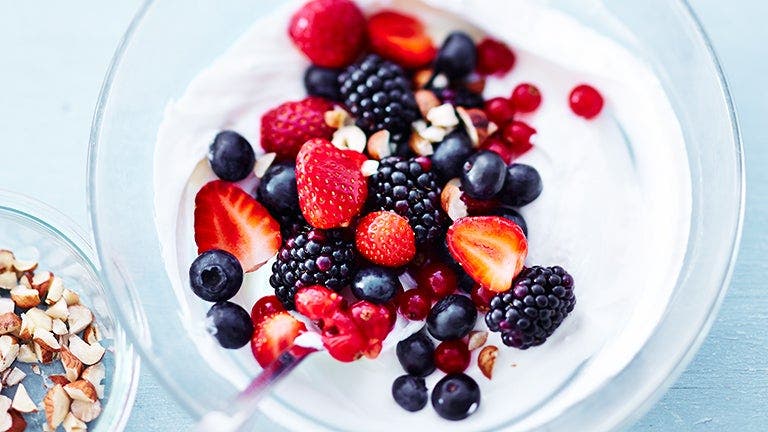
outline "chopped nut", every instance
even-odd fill
[[[48,289],[48,293],[46,297],[46,303],[50,305],[54,304],[60,300],[62,296],[64,289],[63,281],[61,278],[54,276]]]
[[[61,351],[61,346],[52,332],[45,330],[41,328],[36,328],[33,335],[33,342],[41,346],[42,348],[56,352]]]
[[[8,250],[0,249],[0,271],[5,272],[3,271],[12,270],[14,261],[15,261],[15,257],[13,253]]]
[[[98,399],[95,388],[89,381],[81,379],[65,385],[64,389],[70,397],[71,399],[89,402],[94,402]]]
[[[60,354],[60,359],[64,369],[66,377],[68,381],[73,382],[77,380],[80,376],[83,370],[83,363],[75,356],[70,352],[68,348],[62,347]]]
[[[0,314],[11,313],[13,313],[15,309],[15,304],[12,299],[8,298],[0,298]]]
[[[16,367],[12,368],[8,368],[3,374],[3,384],[7,387],[12,387],[19,383],[26,377],[26,373]]]
[[[4,395],[0,395],[0,430],[6,431],[12,426],[13,420],[11,416],[8,412],[12,404],[11,399]]]
[[[425,129],[418,132],[421,137],[433,143],[438,143],[443,141],[449,130],[445,128],[436,126],[430,126]]]
[[[418,132],[413,134],[412,134],[410,138],[408,143],[411,150],[415,153],[420,156],[429,156],[433,154],[434,150],[432,143],[428,140],[422,137]]]
[[[93,320],[93,316],[90,310],[84,306],[80,305],[73,305],[68,308],[68,317],[69,333],[73,334],[83,331]]]
[[[69,345],[69,349],[84,365],[92,365],[100,361],[104,354],[105,350],[100,343],[88,344],[75,334],[70,338]]]
[[[0,315],[0,334],[5,334],[12,333],[20,329],[21,324],[21,320],[19,316],[12,312],[7,312]]]
[[[452,104],[446,103],[429,110],[426,117],[432,125],[448,128],[457,126],[460,123]]]
[[[271,152],[262,155],[258,157],[254,165],[253,171],[254,175],[258,178],[262,178],[265,174],[274,161],[276,157],[276,153]]]
[[[488,336],[488,331],[470,331],[468,339],[468,349],[471,351],[481,347],[486,343]]]
[[[19,345],[17,341],[13,336],[7,335],[2,335],[0,338],[0,371],[3,371],[9,367],[17,357],[19,350]]]
[[[352,125],[354,121],[346,110],[336,105],[333,110],[327,111],[324,114],[324,119],[326,124],[330,127],[334,129],[339,129],[345,126]]]
[[[361,164],[361,171],[364,176],[368,177],[376,173],[378,169],[379,165],[379,161],[375,160],[367,160]]]
[[[24,309],[31,308],[36,306],[40,304],[40,299],[38,291],[34,289],[26,287],[22,285],[18,285],[18,286],[12,289],[10,294],[12,299],[17,306]]]
[[[332,140],[333,145],[338,148],[344,150],[352,150],[361,153],[363,152],[366,146],[367,139],[364,132],[359,127],[352,125],[348,126],[344,126],[336,131],[334,132]]]
[[[32,288],[38,291],[40,298],[46,298],[48,291],[53,279],[53,274],[47,271],[43,271],[35,274],[31,281]]]
[[[439,98],[430,90],[421,89],[414,92],[414,97],[422,116],[426,118],[429,111],[432,109],[441,105]]]
[[[15,259],[13,263],[13,267],[19,276],[25,272],[34,272],[38,265],[37,261],[27,261],[23,260]]]
[[[101,403],[98,401],[91,403],[90,402],[78,401],[77,400],[72,402],[71,409],[72,414],[79,419],[85,422],[89,422],[94,420],[100,415],[101,411]]]
[[[465,202],[461,199],[462,193],[460,186],[460,181],[458,178],[454,178],[445,185],[441,193],[441,206],[448,216],[453,220],[468,216],[468,210]]]
[[[422,69],[413,74],[413,89],[421,89],[425,87],[431,79],[433,74],[433,70],[429,69]]]
[[[18,279],[15,272],[8,270],[0,273],[0,288],[10,290],[18,285]]]
[[[65,385],[70,383],[70,381],[63,375],[51,375],[47,378],[55,385],[59,384],[57,385],[65,386]]]
[[[32,345],[36,356],[37,362],[47,364],[53,361],[57,351],[52,350],[47,347],[37,343],[33,343]]]
[[[79,419],[71,412],[69,412],[63,421],[62,426],[66,432],[83,432],[87,431],[87,426],[84,422]]]
[[[483,348],[480,352],[478,356],[478,366],[481,371],[488,379],[492,379],[492,374],[496,359],[498,355],[498,347],[490,345]]]
[[[471,108],[467,109],[460,107],[456,110],[469,137],[474,147],[479,147],[491,133],[490,128],[491,123],[484,111],[476,108]]]
[[[12,402],[12,408],[20,412],[24,413],[28,413],[32,412],[37,411],[37,407],[30,397],[26,389],[23,384],[19,384],[18,386]]]
[[[101,341],[102,339],[100,331],[98,330],[98,326],[94,323],[93,323],[86,328],[83,333],[83,338],[86,342],[90,344]]]
[[[69,411],[71,402],[69,397],[62,386],[57,384],[47,392],[43,400],[43,404],[45,409],[46,419],[49,427],[54,430],[62,423]]]
[[[448,86],[449,82],[448,78],[443,74],[441,73],[436,75],[435,75],[433,79],[432,80],[432,86],[433,88],[442,89]]]
[[[72,291],[66,288],[65,287],[62,293],[62,296],[65,300],[68,306],[78,305],[80,301],[79,296],[79,295]]]
[[[60,299],[60,300],[50,307],[45,311],[46,315],[47,315],[54,319],[67,320],[69,313],[68,307],[64,299]],[[79,307],[83,307],[81,306],[72,306],[72,308]]]
[[[370,157],[376,160],[380,160],[391,155],[392,153],[392,149],[390,141],[390,132],[385,129],[383,129],[372,134],[368,139],[367,146],[367,150]]]
[[[52,331],[55,335],[60,336],[65,335],[69,332],[65,323],[60,319],[54,319],[52,323]]]
[[[101,383],[104,379],[106,375],[106,370],[103,363],[98,363],[93,365],[86,368],[83,372],[81,376],[84,379],[90,382],[96,388],[97,394],[99,398],[103,398],[104,394],[105,386]]]
[[[17,360],[24,363],[33,363],[37,362],[37,357],[30,345],[24,344],[19,346],[19,351],[17,356]]]
[[[32,284],[32,280],[34,276],[35,275],[31,272],[25,272],[19,276],[19,285],[23,286],[27,288],[33,289]]]
[[[48,331],[52,331],[52,318],[49,316],[42,310],[38,308],[33,308],[28,310],[25,314],[30,320],[32,324],[31,329],[41,328]],[[23,322],[22,325],[23,328]]]

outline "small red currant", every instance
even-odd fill
[[[535,111],[539,106],[541,104],[542,98],[540,91],[534,85],[527,83],[517,85],[511,95],[510,99],[516,111],[522,113],[529,113]]]
[[[600,93],[594,88],[588,85],[583,84],[574,88],[570,94],[569,99],[569,103],[571,110],[577,115],[589,119],[596,117],[601,111],[604,104],[604,100]]]
[[[411,289],[404,292],[397,297],[398,310],[407,319],[414,321],[424,320],[427,316],[431,308],[431,297],[429,292],[424,289]]]
[[[442,371],[449,374],[463,372],[469,366],[470,360],[470,353],[467,344],[461,340],[450,340],[441,342],[435,349],[434,356],[435,362],[435,366]]]
[[[490,120],[500,127],[505,125],[512,120],[515,112],[512,104],[508,99],[501,97],[496,97],[490,99],[485,102],[484,109],[489,120]]]
[[[415,275],[415,280],[420,288],[430,291],[434,300],[438,300],[446,296],[455,292],[458,284],[455,270],[441,261],[433,260],[419,269]]]
[[[484,38],[477,46],[477,64],[476,69],[479,74],[486,75],[501,75],[505,74],[511,70],[515,63],[516,59],[515,55],[511,49],[504,43],[494,39],[488,38]]]

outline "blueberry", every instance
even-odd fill
[[[290,216],[298,214],[300,212],[297,188],[295,168],[294,164],[282,162],[274,164],[266,171],[259,184],[256,195],[258,201],[262,203],[270,212],[274,216]]]
[[[306,69],[304,77],[304,84],[307,94],[314,96],[320,96],[335,101],[341,100],[340,91],[338,81],[339,71],[334,69],[329,69],[313,65]]]
[[[207,313],[208,325],[208,330],[218,341],[222,347],[230,349],[236,349],[245,346],[250,340],[254,330],[252,321],[247,311],[237,304],[227,301],[222,301],[214,304]]]
[[[502,190],[505,183],[505,178],[507,174],[506,165],[501,157],[496,153],[491,151],[483,150],[469,157],[463,165],[461,172],[461,185],[465,193],[471,197],[477,199],[491,199]]]
[[[428,376],[435,370],[434,357],[434,352],[435,346],[432,340],[422,330],[399,342],[396,347],[396,354],[401,365],[407,373],[415,376],[424,377]]]
[[[360,300],[366,300],[378,304],[382,304],[391,300],[401,286],[397,273],[390,269],[376,266],[371,266],[360,269],[356,274],[353,280],[352,289],[353,294]]]
[[[426,406],[428,399],[428,392],[424,379],[418,377],[407,375],[399,376],[393,383],[392,388],[392,395],[396,402],[404,409],[411,412],[419,411]]]
[[[436,412],[442,417],[449,420],[462,420],[475,412],[478,408],[480,404],[480,390],[478,385],[472,378],[467,375],[462,373],[447,375],[436,384],[432,392],[431,398],[432,404]]]
[[[520,226],[524,233],[527,238],[528,235],[527,224],[522,215],[515,210],[509,207],[502,205],[495,209],[492,214],[503,217],[515,223]]]
[[[470,36],[463,32],[456,31],[449,34],[443,43],[437,55],[434,68],[436,73],[443,73],[452,81],[459,80],[465,77],[475,70],[477,55],[476,48],[474,43]]]
[[[509,166],[506,173],[506,177],[502,191],[499,196],[503,203],[516,207],[523,206],[535,200],[541,194],[543,187],[541,177],[536,169],[528,165],[515,163]]]
[[[451,133],[437,146],[431,159],[433,170],[444,182],[460,176],[463,163],[475,152],[470,139],[465,132],[457,130]]]
[[[243,269],[235,256],[223,250],[214,249],[202,253],[195,259],[190,267],[189,274],[190,285],[194,293],[203,300],[214,302],[229,300],[239,291],[243,280]]]
[[[226,130],[217,134],[209,148],[208,158],[211,166],[214,172],[220,179],[228,181],[238,181],[243,179],[249,175],[253,168],[255,163],[255,154],[249,142],[237,132]]]
[[[467,335],[474,327],[477,316],[477,310],[473,302],[467,297],[460,295],[452,294],[438,301],[432,308],[427,318],[427,327],[430,334],[435,338],[439,340],[448,340],[459,339]]]

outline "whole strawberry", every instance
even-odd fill
[[[398,267],[406,264],[413,259],[416,252],[415,235],[406,218],[390,211],[381,211],[371,213],[362,218],[358,224],[356,230],[355,241],[358,252],[369,261],[375,264],[391,267]]]
[[[289,24],[289,34],[294,43],[309,59],[314,64],[322,67],[335,68],[346,66],[353,62],[361,53],[367,43],[367,23],[362,11],[351,0],[311,0],[303,5],[292,17]]]
[[[275,152],[280,160],[294,161],[302,145],[308,140],[314,138],[324,138],[331,139],[334,129],[327,125],[324,118],[325,112],[333,109],[332,103],[321,98],[315,97],[309,97],[299,101],[286,102],[266,112],[261,119],[261,146],[267,152]]]

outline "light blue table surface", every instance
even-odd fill
[[[768,237],[768,90],[768,3],[760,0],[691,0],[721,59],[733,91],[743,132],[748,180],[747,207],[744,234],[733,282],[714,326],[696,358],[660,402],[634,426],[631,430],[757,431],[768,430],[768,302],[766,292]],[[90,120],[101,82],[114,48],[140,0],[110,0],[26,1],[0,0],[0,187],[22,192],[52,204],[81,224],[88,225],[85,190],[85,167]],[[151,375],[143,371],[136,401],[127,431],[187,431],[192,423]]]

